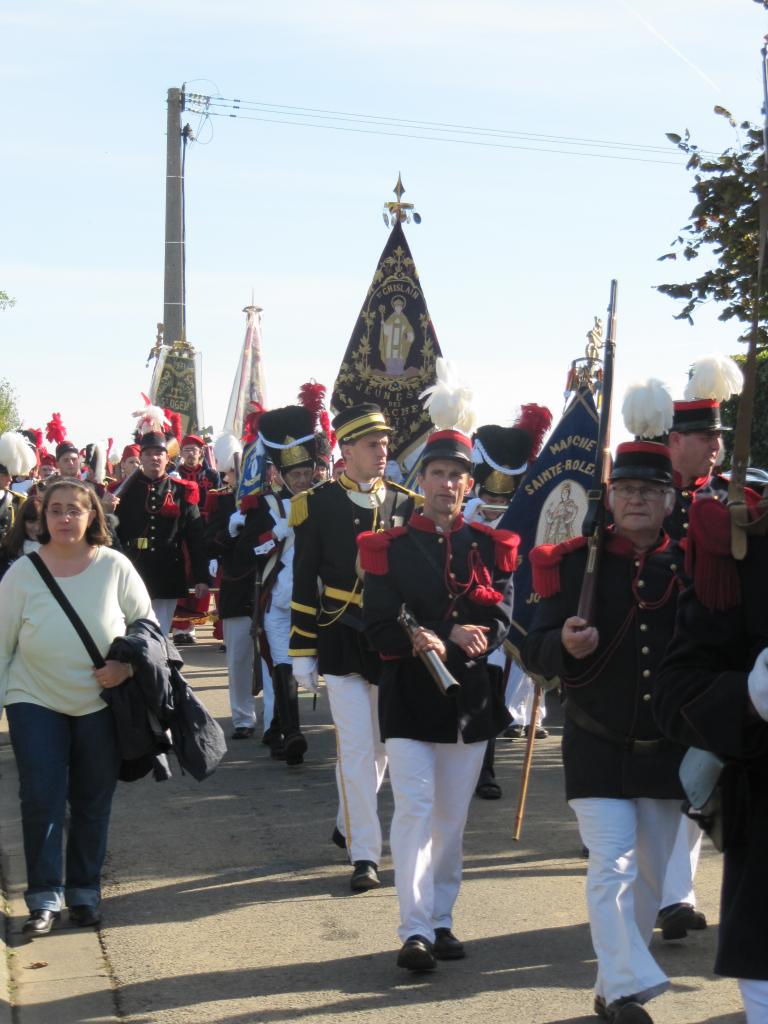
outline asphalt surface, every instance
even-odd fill
[[[596,969],[586,919],[584,880],[586,866],[575,824],[563,797],[557,705],[551,704],[552,737],[537,744],[526,819],[520,843],[511,839],[524,743],[499,740],[496,771],[504,792],[501,801],[473,801],[465,841],[465,873],[453,930],[468,944],[466,960],[440,964],[434,975],[414,976],[395,967],[397,910],[390,857],[382,862],[382,889],[353,896],[344,854],[329,842],[335,819],[334,736],[324,692],[314,711],[310,694],[301,697],[302,717],[310,746],[305,765],[295,769],[272,760],[258,738],[230,743],[230,751],[213,778],[199,784],[175,768],[172,781],[120,784],[114,806],[101,930],[69,928],[65,917],[49,936],[29,941],[22,935],[24,875],[15,772],[5,721],[0,726],[0,845],[8,946],[0,968],[0,1024],[210,1024],[281,1024],[291,1022],[497,1024],[585,1024],[593,1020],[591,988]],[[712,926],[679,942],[663,943],[656,932],[652,949],[672,981],[672,989],[648,1006],[657,1024],[733,1024],[743,1021],[736,983],[712,976],[721,864],[717,854],[707,843],[697,879],[698,899]],[[205,629],[202,644],[185,650],[189,683],[230,733],[224,657]],[[379,801],[386,834],[391,813],[391,796],[386,782]]]

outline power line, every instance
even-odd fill
[[[511,130],[415,120],[350,112],[291,106],[209,96],[193,93],[186,96],[187,108],[212,117],[224,117],[308,128],[405,138],[444,143],[587,157],[680,166],[680,160],[660,159],[640,154],[667,154],[668,148],[632,143],[516,131]],[[599,152],[600,148],[617,152]],[[583,147],[578,150],[563,147]]]

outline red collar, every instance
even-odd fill
[[[685,485],[679,472],[675,470],[673,473],[673,479],[674,485],[677,490],[683,490],[694,491],[706,485],[711,480],[711,476],[707,475],[694,479],[693,483],[689,486]]]
[[[414,511],[411,516],[408,523],[409,527],[428,533],[444,535],[446,531],[439,529],[435,521],[418,511]],[[463,514],[459,513],[451,526],[450,533],[452,534],[456,532],[464,526]]]
[[[612,554],[622,557],[631,558],[644,557],[666,550],[670,544],[670,538],[662,529],[656,546],[645,551],[642,556],[638,556],[633,545],[627,538],[616,535],[614,526],[608,528],[606,539],[606,550]]]

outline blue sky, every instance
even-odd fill
[[[56,409],[79,444],[109,435],[124,442],[150,375],[144,364],[162,314],[166,90],[172,85],[251,101],[665,147],[665,132],[689,128],[702,147],[720,152],[735,134],[711,109],[721,103],[739,120],[760,118],[759,46],[766,27],[764,9],[749,0],[521,0],[461,2],[296,1],[285,5],[254,1],[15,2],[0,11],[0,78],[3,88],[3,227],[0,245],[0,286],[17,298],[16,308],[0,315],[0,373],[16,387],[24,423],[40,427]],[[312,376],[331,387],[386,235],[380,214],[399,173],[424,222],[406,229],[441,346],[473,387],[480,421],[509,422],[521,401],[548,403],[558,417],[568,362],[582,353],[592,316],[604,314],[611,277],[620,280],[617,391],[644,374],[663,376],[681,394],[688,364],[700,353],[739,351],[733,324],[719,324],[714,309],[699,314],[694,328],[674,320],[675,303],[653,291],[653,285],[696,268],[656,262],[691,211],[690,179],[674,147],[630,161],[584,156],[524,149],[483,147],[220,118],[188,116],[200,136],[187,157],[188,338],[202,353],[205,421],[221,428],[244,331],[243,309],[252,294],[262,308],[268,404],[292,402],[300,383]]]

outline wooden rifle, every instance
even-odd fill
[[[605,497],[610,473],[610,429],[615,351],[616,309],[618,283],[615,278],[611,281],[607,331],[604,349],[600,418],[592,488],[588,491],[588,506],[582,529],[583,535],[587,537],[587,561],[576,614],[589,625],[594,624],[597,579],[607,520]]]

